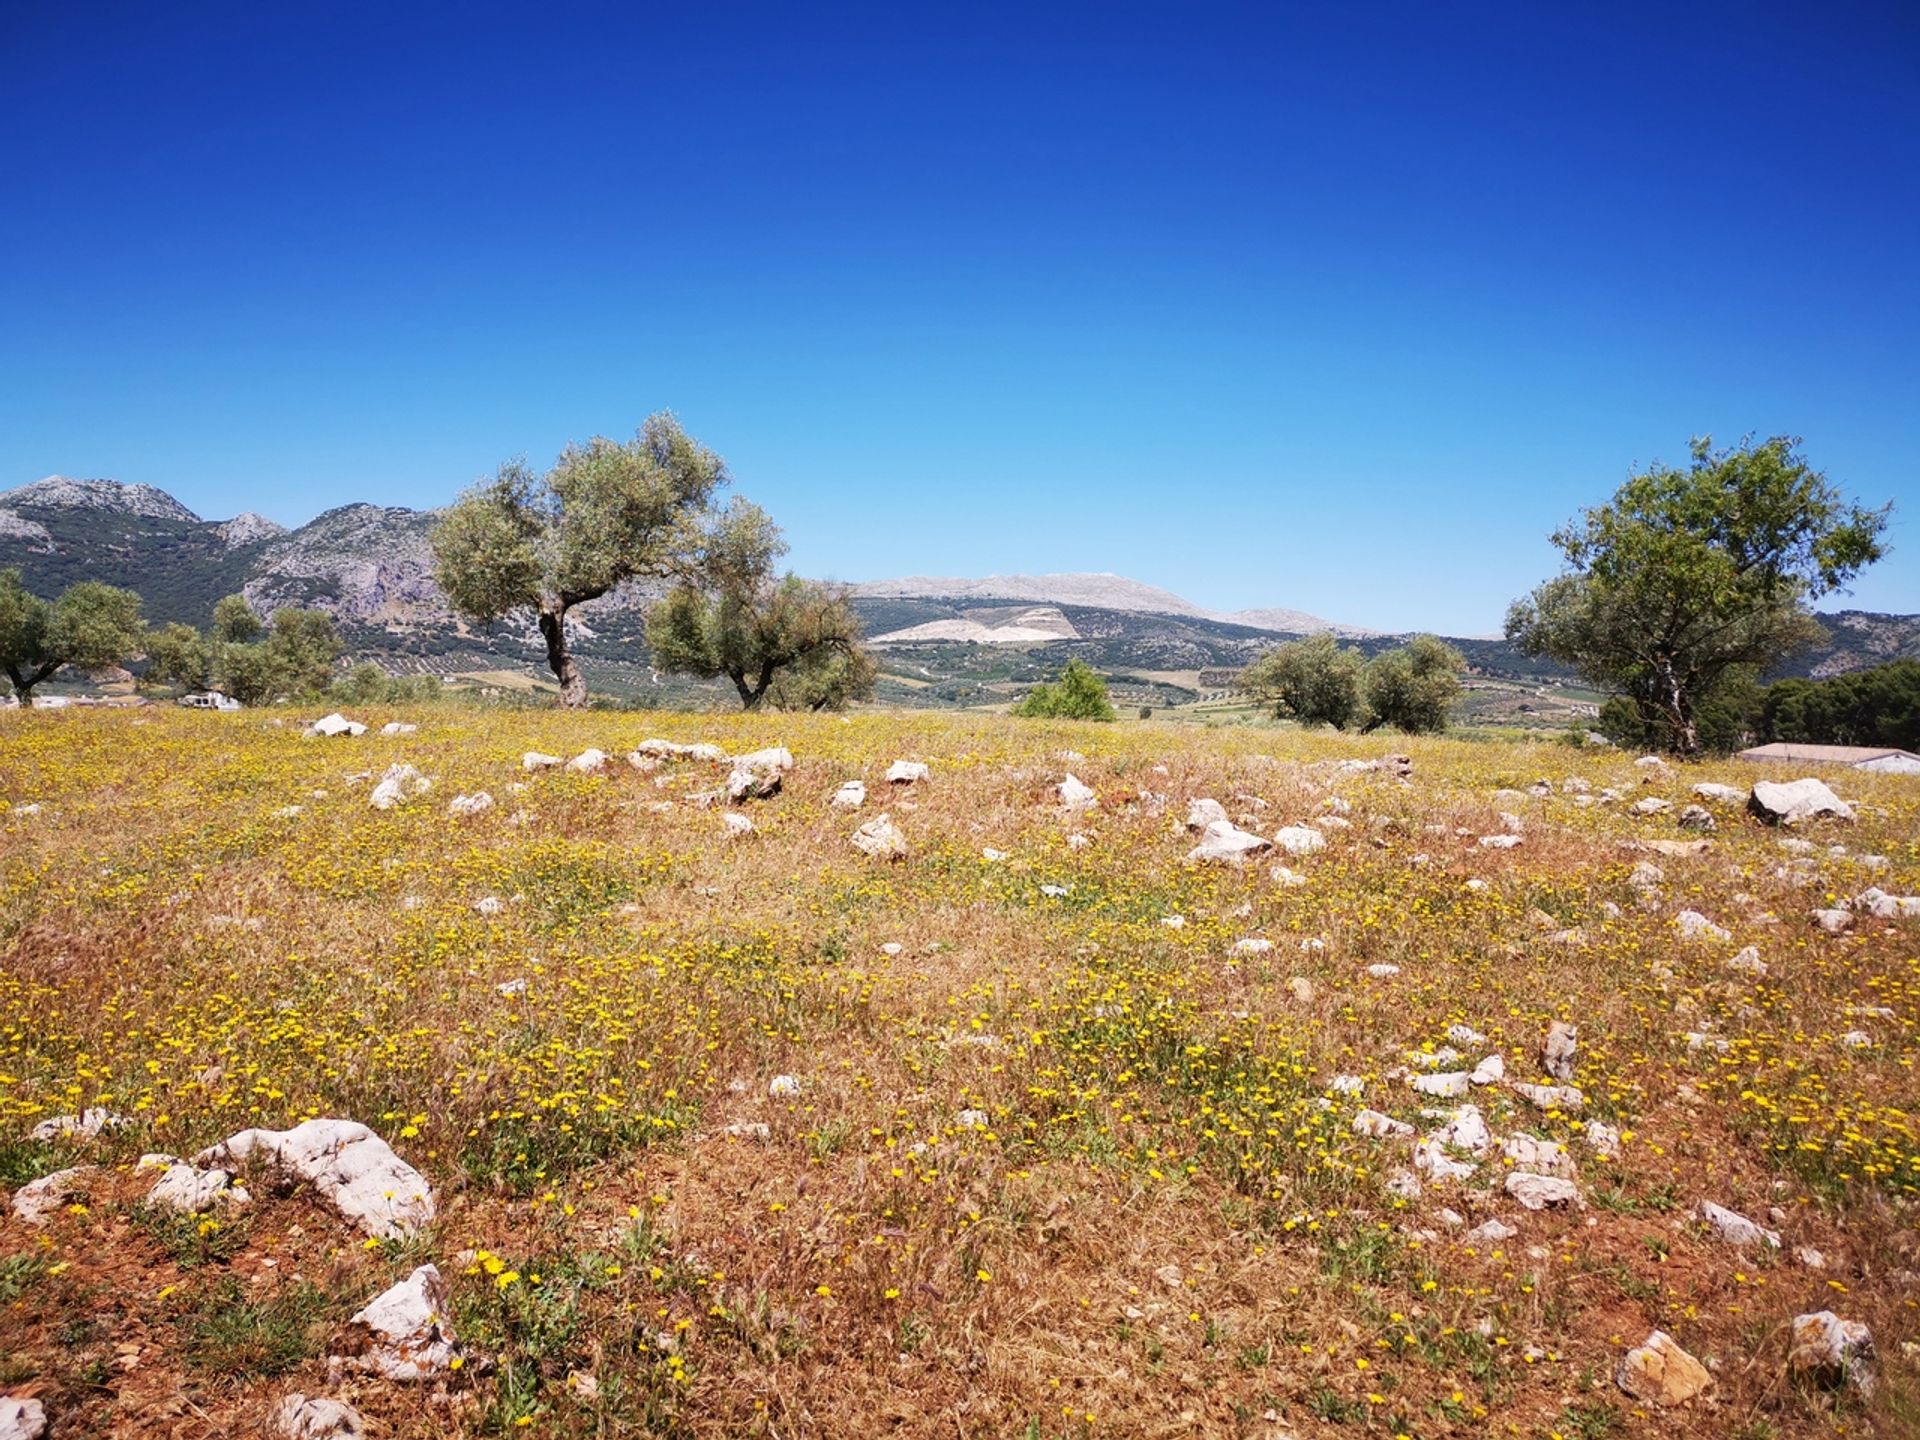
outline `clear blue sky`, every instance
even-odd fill
[[[1902,504],[1893,557],[1856,587],[1863,608],[1920,609],[1920,12],[1912,4],[1544,5],[614,5],[132,4],[0,1],[0,488],[55,472],[156,483],[210,517],[253,508],[289,524],[351,499],[432,506],[513,454],[546,461],[568,438],[629,433],[651,409],[673,408],[788,529],[799,569],[844,578],[1053,570],[1116,570],[1222,608],[1283,604],[1382,628],[1493,631],[1510,599],[1555,568],[1544,534],[1649,459],[1681,460],[1690,434],[1790,433],[1850,493]]]

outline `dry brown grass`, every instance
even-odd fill
[[[717,1435],[1796,1435],[1913,1432],[1915,1109],[1920,926],[1863,921],[1844,938],[1814,931],[1807,910],[1868,885],[1920,892],[1914,782],[1847,775],[1842,789],[1874,807],[1797,877],[1773,834],[1728,813],[1709,853],[1670,859],[1657,907],[1628,886],[1636,838],[1678,836],[1670,820],[1492,793],[1568,774],[1682,801],[1695,779],[1750,779],[1726,766],[1651,779],[1621,756],[1560,748],[904,715],[835,718],[578,715],[423,710],[416,736],[311,742],[273,715],[33,713],[0,721],[0,1149],[12,1181],[78,1158],[104,1162],[84,1213],[0,1232],[0,1385],[44,1396],[60,1435],[247,1435],[286,1388],[346,1394],[385,1435]],[[1577,1019],[1589,1114],[1632,1132],[1618,1163],[1589,1157],[1576,1118],[1540,1116],[1507,1092],[1475,1093],[1496,1132],[1556,1135],[1579,1154],[1586,1211],[1532,1216],[1486,1188],[1500,1167],[1404,1203],[1382,1188],[1408,1147],[1351,1133],[1361,1103],[1417,1121],[1404,1055],[1467,1023],[1526,1081],[1551,1018]],[[186,1240],[143,1219],[132,1158],[320,1113],[364,1120],[434,1180],[442,1217],[417,1243],[369,1248],[305,1199],[266,1198],[223,1234]],[[324,1351],[353,1307],[427,1257],[453,1275],[474,1364],[443,1387],[328,1379]],[[623,752],[651,732],[743,749],[784,740],[800,764],[742,842],[687,797],[716,781],[707,767],[523,777],[522,750]],[[1351,802],[1303,887],[1185,863],[1184,803],[1204,794],[1271,831]],[[1874,1325],[1887,1378],[1874,1402],[1795,1392],[1779,1379],[1784,1319],[1827,1306]],[[1713,1396],[1684,1413],[1639,1414],[1609,1380],[1621,1351],[1659,1325],[1717,1368]],[[1721,1247],[1686,1219],[1697,1199],[1786,1216],[1786,1244],[1825,1251],[1824,1271]],[[20,1141],[36,1117],[92,1103],[130,1113],[136,1125],[84,1148]],[[371,812],[359,774],[405,757],[436,780],[407,810]],[[853,824],[886,808],[910,836],[910,860],[877,867],[847,847]],[[1414,782],[1333,774],[1323,760],[1409,749]],[[1472,1245],[1433,1217],[1439,1206],[1520,1227],[1506,1246]],[[1059,814],[1050,789],[1069,768],[1102,792],[1093,815]],[[1691,905],[1733,930],[1730,942],[1682,944],[1669,917]],[[896,756],[928,760],[931,783],[889,793],[879,775]],[[872,791],[862,817],[829,810],[825,796],[855,775]],[[1521,848],[1481,849],[1505,808],[1523,816]],[[456,821],[444,802],[484,787],[500,805]],[[461,1253],[485,1251],[523,1275],[505,1290]],[[1760,981],[1723,966],[1747,942],[1770,966]],[[1538,909],[1585,938],[1562,946],[1529,921]],[[1326,1094],[1334,1074],[1363,1076],[1365,1100]],[[773,1074],[802,1078],[797,1101],[768,1097]],[[1689,1051],[1688,1030],[1729,1046]]]

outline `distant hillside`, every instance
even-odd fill
[[[530,622],[476,631],[456,621],[433,581],[427,538],[435,513],[358,503],[334,509],[291,531],[253,514],[209,522],[154,487],[52,477],[0,494],[0,566],[19,566],[35,592],[50,596],[80,580],[97,579],[139,591],[149,620],[206,625],[220,596],[242,592],[264,613],[285,605],[314,606],[335,615],[356,658],[372,658],[402,673],[498,675],[502,684],[544,677],[542,648]],[[855,587],[854,606],[883,663],[882,699],[915,706],[1000,703],[1077,656],[1116,680],[1116,695],[1128,704],[1175,705],[1223,688],[1219,679],[1286,637],[1330,629],[1371,654],[1397,640],[1284,608],[1212,613],[1171,592],[1114,574],[875,580]],[[649,588],[633,586],[576,611],[577,647],[603,693],[697,701],[713,687],[655,675],[649,668],[642,629]],[[1920,617],[1844,612],[1823,618],[1832,638],[1788,665],[1782,673],[1823,676],[1920,653]],[[1455,640],[1482,680],[1519,687],[1562,685],[1567,673],[1521,655],[1500,639]]]

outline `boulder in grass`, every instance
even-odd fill
[[[458,795],[449,804],[449,813],[458,816],[469,816],[483,812],[493,807],[495,802],[489,793],[484,791],[469,795]]]
[[[1069,773],[1057,788],[1058,799],[1063,807],[1069,811],[1084,811],[1095,807],[1098,802],[1096,792],[1075,776]]]
[[[348,1322],[348,1346],[343,1355],[349,1365],[393,1381],[422,1381],[448,1372],[460,1349],[450,1321],[450,1290],[433,1264],[419,1266],[405,1279],[380,1294]]]
[[[792,754],[783,747],[769,747],[736,758],[727,783],[727,797],[736,803],[751,799],[766,799],[778,794],[794,762]]]
[[[47,1419],[42,1401],[32,1398],[0,1397],[0,1440],[42,1440],[47,1434]]]
[[[897,760],[889,767],[884,778],[888,784],[907,785],[929,780],[930,776],[930,768],[925,763],[905,760]]]
[[[1187,855],[1188,862],[1201,862],[1241,864],[1250,856],[1272,848],[1273,843],[1260,836],[1240,829],[1224,818],[1208,821],[1201,835],[1200,842]]]
[[[530,773],[560,767],[563,763],[561,757],[536,751],[528,751],[523,754],[522,761],[523,770]]]
[[[569,772],[579,774],[599,774],[604,772],[609,762],[609,758],[606,753],[596,748],[588,748],[567,762],[564,768]]]
[[[1823,781],[1810,777],[1790,782],[1759,781],[1753,786],[1748,798],[1748,809],[1762,822],[1771,825],[1795,825],[1821,817],[1852,822],[1856,817],[1852,807],[1838,798]]]
[[[872,858],[890,862],[904,859],[908,852],[908,845],[904,835],[885,813],[858,827],[850,839],[853,847]]]
[[[358,1412],[344,1402],[324,1397],[312,1397],[296,1392],[284,1397],[270,1414],[267,1429],[273,1440],[363,1440],[366,1425]]]
[[[1302,856],[1317,853],[1325,849],[1326,839],[1320,831],[1304,826],[1287,826],[1274,833],[1272,844],[1289,855]]]
[[[1202,831],[1215,821],[1224,821],[1229,818],[1224,808],[1218,801],[1208,798],[1197,798],[1190,801],[1184,828],[1194,832]]]
[[[382,811],[396,808],[430,790],[433,782],[412,765],[403,763],[391,766],[384,772],[369,798],[370,807]]]
[[[243,1207],[249,1203],[248,1191],[233,1183],[234,1176],[224,1169],[203,1169],[181,1161],[166,1166],[147,1196],[147,1205],[185,1215],[196,1215],[219,1209]]]
[[[1555,1079],[1564,1082],[1571,1081],[1574,1071],[1578,1033],[1577,1025],[1557,1020],[1552,1022],[1542,1045],[1542,1064],[1547,1073]]]
[[[1869,1328],[1862,1322],[1843,1319],[1830,1310],[1797,1315],[1791,1332],[1788,1371],[1793,1377],[1830,1389],[1851,1388],[1870,1397],[1877,1385],[1874,1342]]]
[[[416,733],[418,729],[417,724],[397,721],[391,721],[382,726],[380,734],[384,736],[398,736]]]
[[[1661,1408],[1684,1405],[1706,1391],[1712,1384],[1711,1376],[1702,1363],[1682,1348],[1665,1332],[1655,1329],[1643,1344],[1628,1351],[1615,1375],[1616,1384],[1628,1395],[1641,1403]]]
[[[1507,1174],[1503,1187],[1508,1196],[1530,1211],[1577,1206],[1581,1203],[1577,1186],[1571,1181],[1563,1178],[1513,1170]]]
[[[857,779],[844,782],[834,793],[829,802],[832,807],[839,809],[857,810],[863,807],[867,797],[866,785],[863,781]]]
[[[257,1171],[284,1184],[306,1184],[326,1203],[373,1238],[394,1239],[409,1237],[434,1219],[435,1203],[427,1179],[393,1152],[384,1140],[362,1124],[340,1119],[312,1119],[283,1132],[257,1128],[243,1131],[193,1157],[195,1166]]]
[[[307,736],[316,738],[357,737],[365,734],[368,727],[364,724],[350,720],[336,711],[312,723],[305,732]]]
[[[67,1114],[55,1116],[36,1124],[30,1132],[30,1138],[37,1141],[48,1142],[59,1140],[92,1140],[105,1131],[123,1128],[131,1123],[127,1118],[100,1107],[88,1107],[78,1116]]]
[[[92,1172],[93,1167],[79,1166],[54,1172],[19,1187],[12,1196],[11,1207],[16,1218],[27,1225],[44,1226],[60,1211],[80,1197],[83,1178]]]
[[[1696,1213],[1720,1241],[1740,1247],[1762,1244],[1772,1249],[1779,1249],[1781,1242],[1780,1235],[1735,1212],[1710,1202],[1702,1201]]]

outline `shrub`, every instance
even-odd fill
[[[1014,715],[1026,718],[1064,718],[1114,722],[1116,714],[1110,701],[1105,683],[1097,673],[1082,660],[1071,659],[1056,682],[1035,686],[1013,711]]]

